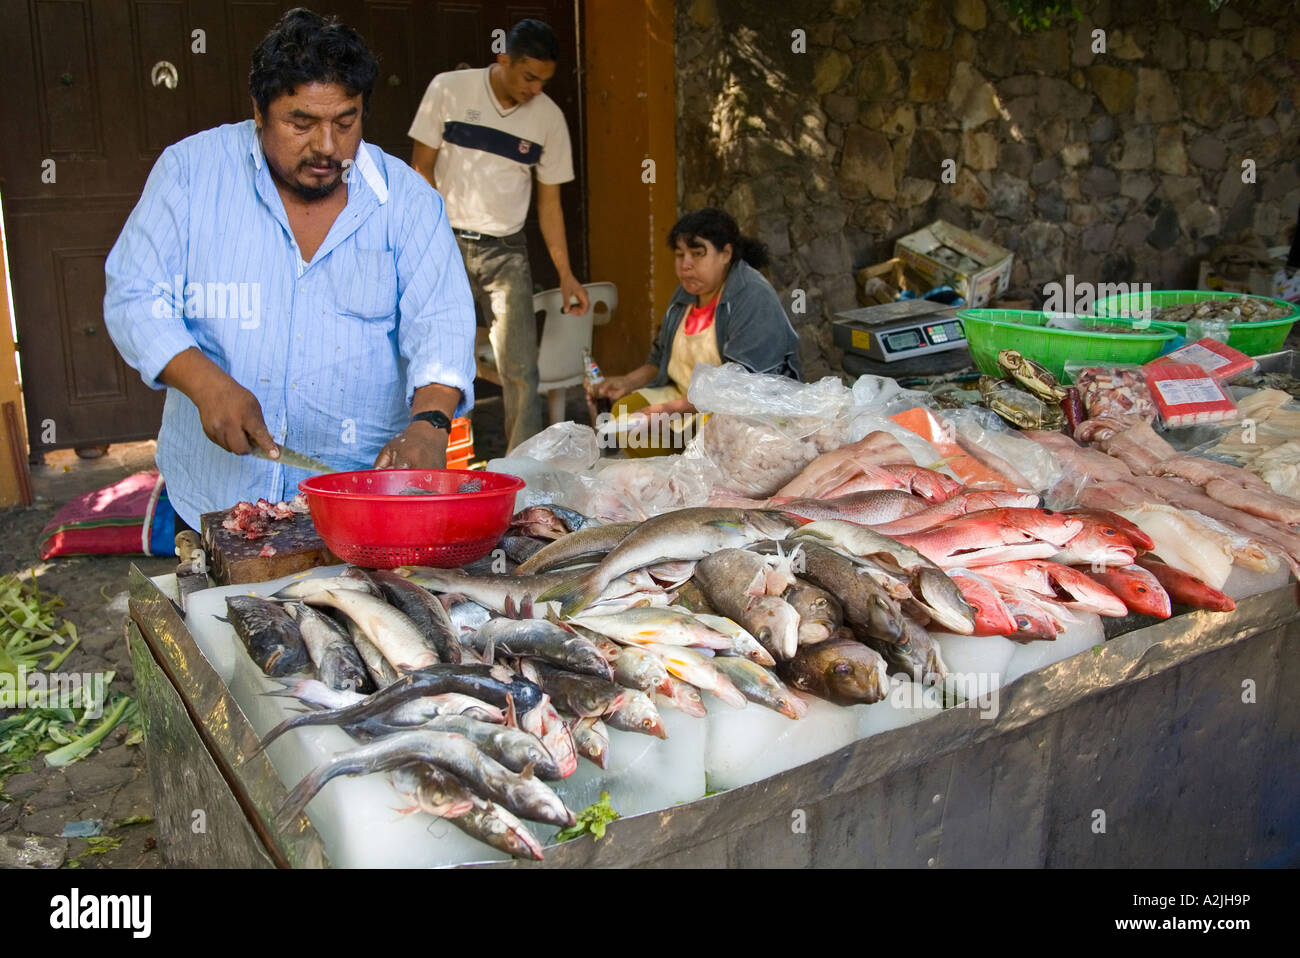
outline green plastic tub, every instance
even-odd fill
[[[1110,334],[1103,332],[1065,330],[1045,327],[1051,314],[1038,311],[982,308],[957,310],[956,316],[962,320],[972,359],[981,372],[990,375],[1000,375],[997,359],[998,351],[1013,349],[1045,366],[1063,383],[1070,381],[1064,369],[1066,362],[1141,364],[1158,357],[1179,334],[1176,330],[1153,324],[1141,332]],[[1091,320],[1131,329],[1134,321],[1119,317],[1086,317]]]
[[[1274,352],[1281,349],[1294,324],[1300,317],[1300,306],[1283,300],[1260,296],[1249,297],[1284,307],[1288,310],[1287,316],[1274,320],[1235,323],[1230,326],[1228,345],[1252,356]],[[1176,306],[1208,299],[1234,298],[1242,294],[1231,292],[1195,290],[1172,290],[1168,291],[1153,291],[1147,295],[1133,292],[1106,297],[1096,302],[1094,309],[1099,317],[1131,316],[1145,305],[1156,307]],[[1186,339],[1187,323],[1161,321],[1160,325],[1177,330],[1181,339]]]

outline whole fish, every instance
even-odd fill
[[[859,571],[859,567],[849,558],[810,539],[800,539],[804,561],[800,576],[835,596],[840,602],[847,622],[884,641],[903,641],[902,613],[898,605],[872,577]]]
[[[669,606],[660,608],[632,608],[616,614],[582,614],[571,619],[574,624],[623,643],[640,645],[650,642],[673,645],[702,647],[717,650],[726,650],[732,648],[733,640],[710,628],[689,613],[676,607]]]
[[[1045,558],[1056,553],[1058,546],[1040,540],[1024,530],[991,519],[955,526],[957,520],[914,534],[896,536],[899,542],[913,548],[942,568],[983,566],[1016,559]]]
[[[311,666],[311,659],[297,623],[279,604],[257,596],[233,595],[226,598],[228,620],[243,643],[254,663],[268,676],[277,677],[303,671]]]
[[[570,533],[545,545],[514,570],[515,575],[533,574],[587,561],[598,561],[610,552],[632,531],[638,527],[638,523],[623,522],[589,526]]]
[[[623,687],[648,692],[665,686],[669,676],[667,668],[659,657],[636,646],[619,646],[617,654],[612,660],[613,680]]]
[[[1148,556],[1140,556],[1135,563],[1154,575],[1174,603],[1192,608],[1226,612],[1235,610],[1235,600],[1197,577]]]
[[[381,590],[386,601],[406,615],[432,644],[440,661],[458,665],[462,657],[462,649],[458,631],[443,604],[429,592],[406,578],[387,570],[376,570],[370,574],[372,579]]]
[[[1010,635],[1017,631],[1018,626],[1010,611],[992,583],[971,571],[957,568],[948,570],[948,575],[961,591],[964,598],[974,617],[975,628],[973,634],[981,636]]]
[[[478,721],[463,715],[444,714],[432,718],[422,726],[427,729],[464,735],[485,753],[512,771],[521,773],[531,766],[538,777],[547,780],[555,780],[561,778],[559,768],[540,740],[520,729]]]
[[[863,643],[878,652],[886,661],[888,674],[904,674],[917,684],[932,685],[942,681],[948,674],[948,669],[943,662],[939,648],[922,625],[910,617],[905,617],[906,642],[900,643],[885,643],[867,636],[862,637]]]
[[[1021,560],[984,568],[980,572],[993,581],[1020,587],[1044,597],[1057,600],[1067,608],[1113,617],[1121,617],[1127,614],[1127,607],[1113,593],[1078,570],[1056,563],[1039,560]]]
[[[369,640],[356,622],[347,619],[347,630],[349,637],[361,658],[376,688],[381,689],[400,679],[400,673],[384,656],[380,649]]]
[[[358,591],[379,597],[380,593],[377,587],[367,579],[347,574],[328,578],[304,578],[286,585],[270,596],[276,600],[302,601],[325,591]]]
[[[462,801],[468,804],[468,808],[457,815],[440,815],[468,835],[515,858],[530,860],[543,860],[543,851],[540,843],[517,817],[503,807],[473,794],[452,776],[433,765],[424,764],[411,767],[408,772],[417,778],[413,797],[416,808],[434,814],[454,801],[457,811]]]
[[[775,498],[768,501],[768,507],[809,520],[826,519],[840,519],[867,525],[875,525],[899,520],[918,513],[930,507],[930,503],[924,499],[901,490],[892,489],[856,492],[832,498],[813,499],[805,498]]]
[[[792,719],[802,718],[807,713],[807,705],[778,679],[774,673],[744,658],[737,656],[719,656],[714,659],[714,665],[729,678],[747,700],[774,710]]]
[[[742,547],[757,540],[784,538],[799,521],[782,514],[764,510],[689,508],[667,513],[646,520],[630,533],[593,569],[565,585],[549,590],[540,597],[545,601],[560,601],[563,615],[570,616],[579,612],[596,599],[613,580],[630,571],[665,560],[699,560],[722,549]]]
[[[370,641],[399,672],[413,671],[438,664],[438,655],[431,641],[424,636],[410,618],[383,600],[362,592],[326,590],[309,596],[305,601],[313,605],[322,605],[337,609],[353,620]]]
[[[302,637],[320,680],[332,689],[368,694],[376,688],[359,653],[348,637],[347,633],[332,620],[303,603],[297,602],[286,606],[285,610],[298,624]]]
[[[888,694],[889,685],[885,660],[874,650],[851,638],[832,638],[826,641],[801,648],[793,660],[778,664],[778,673],[793,687],[840,705],[849,705],[879,702]]]
[[[779,596],[794,583],[793,564],[798,556],[764,555],[742,549],[722,549],[697,562],[695,570],[696,580],[708,595],[722,589],[734,590],[738,589],[745,594],[754,596],[773,595]]]
[[[944,501],[900,519],[881,524],[868,522],[876,531],[888,536],[913,534],[939,525],[951,519],[968,513],[1001,508],[1032,508],[1038,505],[1039,497],[1031,493],[986,490],[959,493]]]
[[[761,666],[772,666],[776,663],[772,656],[753,635],[733,620],[725,617],[702,613],[695,613],[696,619],[715,631],[730,638],[732,642],[731,654],[742,656]]]
[[[457,734],[419,729],[388,735],[360,747],[336,754],[305,777],[290,793],[277,817],[280,822],[292,822],[327,782],[340,775],[371,774],[417,763],[433,764],[451,773],[466,783],[472,791],[522,817],[559,826],[574,825],[574,816],[554,792],[537,778],[512,772],[477,748],[469,739]]]
[[[544,693],[534,684],[515,677],[502,679],[494,668],[484,665],[451,665],[443,664],[407,674],[391,684],[353,704],[339,709],[329,709],[293,716],[272,729],[262,741],[261,751],[290,729],[310,725],[330,725],[373,730],[378,735],[392,728],[390,720],[397,708],[410,701],[452,692],[469,695],[523,716],[542,703]],[[396,713],[409,722],[412,713],[408,711]]]
[[[603,770],[607,767],[610,739],[607,727],[599,718],[588,717],[576,719],[572,731],[573,739],[579,755],[587,758]]]
[[[724,616],[736,622],[757,639],[775,661],[793,657],[798,645],[799,618],[797,612],[778,596],[767,594],[767,565],[761,556],[754,556],[757,564],[742,550],[727,549],[711,555],[697,565],[695,581],[715,609]],[[783,578],[793,585],[793,575]]]
[[[469,642],[482,653],[490,647],[509,655],[537,657],[572,671],[612,681],[613,674],[610,665],[591,641],[577,634],[571,629],[545,620],[533,619],[518,620],[495,618],[484,625]]]
[[[536,659],[524,660],[522,668],[524,676],[538,685],[553,701],[558,709],[578,717],[603,717],[619,707],[626,701],[629,691],[607,680],[588,675],[581,675],[563,670]]]
[[[696,718],[704,718],[707,714],[707,710],[698,689],[686,682],[670,676],[667,681],[666,686],[659,689],[656,696],[656,702],[661,705],[667,705]]]
[[[624,703],[603,718],[608,726],[620,730],[651,735],[665,740],[668,736],[660,715],[653,702],[645,692],[628,689]]]
[[[1085,523],[1083,530],[1067,542],[1051,560],[1065,564],[1085,564],[1115,566],[1132,564],[1138,550],[1117,524],[1086,514],[1069,513],[1073,517]]]
[[[713,660],[687,648],[652,643],[644,646],[646,650],[660,657],[663,661],[671,675],[702,690],[711,692],[725,703],[736,708],[744,708],[744,698],[727,676],[718,670]]]
[[[799,615],[798,645],[814,644],[828,639],[843,622],[843,612],[839,602],[828,592],[802,580],[797,581],[785,591],[782,597]]]
[[[1149,551],[1154,548],[1154,541],[1135,524],[1116,513],[1110,511],[1090,508],[1086,509],[1073,508],[1068,511],[1070,515],[1085,521],[1092,519],[1112,527],[1117,531],[1135,547],[1139,553]]]
[[[1086,574],[1120,598],[1130,611],[1163,619],[1171,617],[1172,611],[1170,596],[1153,573],[1134,564],[1102,570],[1084,570]]]
[[[554,760],[563,778],[567,778],[576,771],[578,764],[578,754],[569,728],[547,695],[543,693],[540,703],[522,715],[519,720],[520,727],[540,740]]]

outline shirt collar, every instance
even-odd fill
[[[389,191],[383,176],[373,158],[370,147],[363,139],[359,144],[354,165],[363,180],[374,194],[381,206],[388,201]],[[255,121],[250,121],[251,129],[249,151],[256,169],[259,173],[263,167],[264,153]]]

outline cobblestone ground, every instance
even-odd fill
[[[38,755],[28,772],[14,773],[4,781],[0,803],[0,869],[36,857],[49,866],[78,860],[81,867],[108,868],[162,867],[164,863],[157,845],[157,829],[153,823],[113,828],[113,822],[154,813],[144,747],[123,745],[126,727],[119,727],[90,755],[66,768],[48,768]],[[36,501],[32,507],[0,510],[0,575],[34,569],[41,590],[59,595],[66,604],[60,612],[77,627],[82,642],[60,668],[69,672],[116,672],[111,688],[135,695],[133,672],[123,632],[128,571],[134,563],[149,577],[173,572],[176,559],[133,556],[68,557],[39,562],[36,542],[44,525],[69,499],[153,466],[154,442],[113,445],[107,455],[97,460],[80,460],[71,449],[47,454],[45,465],[31,467]],[[475,410],[476,460],[504,455],[504,432],[499,391],[488,386]],[[99,818],[105,822],[104,834],[123,839],[119,847],[101,854],[86,854],[90,847],[85,840],[60,838],[66,823]],[[582,415],[581,391],[573,391],[571,415]]]

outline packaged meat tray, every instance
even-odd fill
[[[1205,338],[1179,348],[1146,364],[1147,367],[1177,363],[1190,363],[1201,367],[1220,383],[1227,383],[1239,376],[1254,371],[1257,367],[1256,361],[1244,353],[1212,338]]]
[[[1218,382],[1201,366],[1189,363],[1170,363],[1145,367],[1145,373],[1150,394],[1165,426],[1174,427],[1233,420],[1239,415],[1237,407]]]
[[[1080,366],[1067,365],[1067,373],[1072,376],[1081,396],[1087,417],[1091,419],[1109,419],[1120,423],[1135,424],[1139,421],[1154,422],[1157,412],[1148,389],[1143,369],[1136,366]]]

